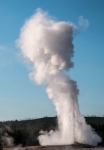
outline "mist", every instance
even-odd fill
[[[47,12],[43,12],[41,9],[37,9],[36,13],[28,19],[25,22],[20,32],[20,36],[17,42],[18,45],[24,58],[31,62],[33,66],[32,71],[29,75],[30,79],[34,82],[39,85],[45,85],[48,96],[52,101],[55,107],[58,119],[58,130],[49,132],[45,131],[41,131],[41,135],[38,138],[40,145],[58,145],[73,144],[76,142],[87,144],[94,145],[96,146],[98,142],[101,142],[101,138],[92,130],[91,126],[86,124],[84,117],[80,114],[78,103],[78,96],[79,90],[78,90],[76,81],[72,80],[69,76],[65,74],[65,71],[70,71],[71,68],[74,67],[74,63],[72,61],[74,54],[73,38],[73,34],[75,31],[75,27],[72,23],[68,23],[64,21],[57,21],[52,18]]]

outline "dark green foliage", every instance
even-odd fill
[[[96,124],[101,123],[99,124],[104,124],[104,117],[99,117],[94,116],[90,117],[85,117],[86,121],[86,122]]]
[[[0,136],[0,150],[3,150],[2,146],[2,142],[1,135]]]

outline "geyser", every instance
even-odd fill
[[[38,84],[40,85],[42,84],[47,86],[46,91],[49,97],[52,101],[55,106],[56,111],[58,119],[58,130],[54,131],[47,132],[43,130],[38,138],[41,145],[59,145],[72,144],[76,142],[93,145],[98,145],[96,144],[102,140],[91,128],[91,126],[87,125],[84,118],[80,113],[77,100],[78,92],[77,86],[75,81],[73,81],[70,77],[65,74],[65,71],[69,71],[70,68],[73,67],[73,63],[71,60],[74,54],[73,45],[72,40],[73,42],[73,32],[74,28],[73,24],[65,22],[58,22],[52,19],[47,13],[42,11],[43,10],[38,9],[36,13],[27,20],[24,25],[21,29],[20,37],[17,42],[21,50],[24,57],[33,63],[33,71],[29,75],[30,78]]]

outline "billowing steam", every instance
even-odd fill
[[[13,137],[8,134],[7,132],[10,131],[8,132],[12,133],[12,131],[9,126],[6,126],[5,124],[4,128],[0,128],[0,133],[1,137],[0,135],[0,141],[1,143],[0,144],[4,147],[10,147],[14,146],[14,141]]]
[[[71,144],[76,142],[94,145],[101,141],[101,138],[92,130],[90,126],[86,124],[84,117],[80,114],[78,104],[77,98],[78,92],[77,86],[75,81],[73,81],[70,77],[65,74],[65,71],[69,71],[70,68],[73,67],[73,63],[71,60],[74,54],[73,45],[72,40],[73,42],[73,32],[74,28],[73,25],[66,22],[58,22],[54,20],[46,13],[38,9],[35,15],[34,15],[27,20],[21,30],[20,37],[17,42],[21,50],[24,57],[30,60],[29,61],[33,63],[33,71],[29,74],[30,78],[38,84],[46,85],[46,91],[49,97],[52,101],[55,106],[56,111],[58,119],[58,131],[52,131],[48,132],[42,131],[40,136],[38,138],[41,145],[56,145]]]

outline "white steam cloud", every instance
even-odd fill
[[[82,16],[79,16],[79,18],[78,23],[79,25],[82,29],[86,29],[89,25],[89,21]]]
[[[73,63],[71,60],[74,54],[73,45],[72,40],[73,42],[73,32],[74,28],[73,25],[66,22],[58,22],[52,19],[47,13],[42,11],[43,10],[38,9],[36,13],[28,20],[25,23],[21,30],[20,37],[17,42],[22,52],[23,56],[33,63],[33,71],[29,74],[30,78],[38,84],[43,84],[47,86],[46,91],[49,97],[52,101],[55,106],[56,111],[58,119],[58,131],[52,131],[48,132],[42,131],[40,136],[38,138],[41,145],[55,145],[72,144],[76,142],[82,143],[86,144],[97,145],[97,143],[101,141],[101,138],[94,132],[92,130],[90,126],[86,124],[84,117],[80,114],[77,99],[78,91],[77,87],[76,82],[71,79],[64,73],[65,69],[66,71],[73,67]]]

